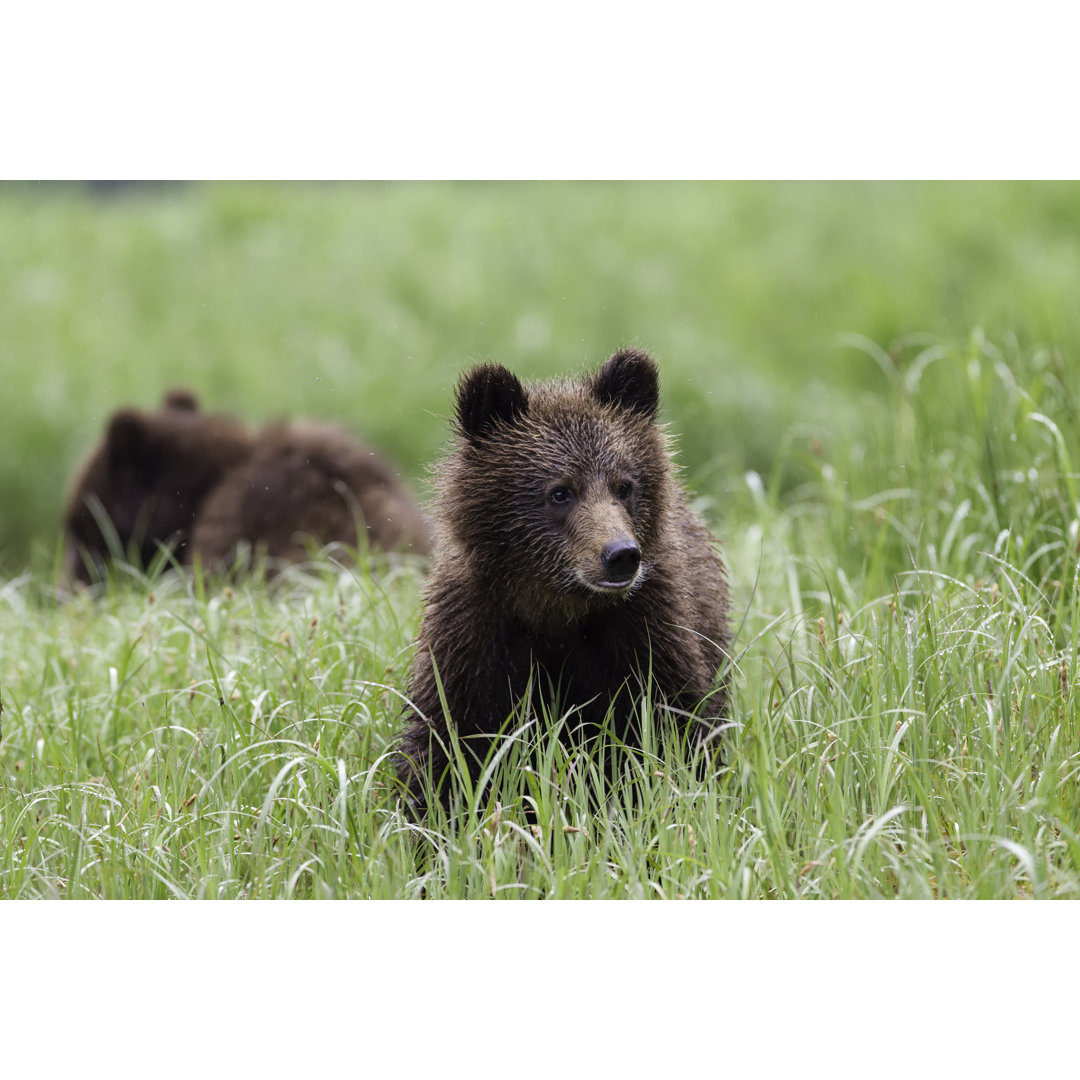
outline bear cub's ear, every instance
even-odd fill
[[[657,367],[649,355],[641,350],[627,348],[620,350],[610,357],[591,381],[591,392],[600,402],[638,413],[649,419],[655,418],[659,405],[659,379]]]
[[[506,368],[495,364],[480,364],[473,367],[460,381],[456,393],[456,415],[460,431],[474,444],[482,442],[499,422],[508,423],[528,411],[528,393],[516,376]]]
[[[163,401],[163,408],[177,411],[194,412],[199,412],[198,401],[194,393],[185,388],[173,388],[167,392]]]

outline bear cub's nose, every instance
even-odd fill
[[[633,540],[624,538],[606,543],[601,550],[601,561],[610,582],[622,584],[632,580],[638,569],[641,559],[641,553],[638,546]]]

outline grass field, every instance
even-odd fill
[[[3,394],[0,413],[0,897],[1071,897],[1080,889],[1080,468],[1080,303],[1080,186],[1035,184],[408,185],[185,186],[101,199],[80,188],[0,187]],[[700,782],[676,746],[654,745],[615,780],[601,813],[591,808],[579,763],[543,741],[539,772],[506,769],[481,801],[417,829],[399,810],[385,757],[397,730],[423,581],[421,566],[392,559],[351,570],[329,552],[271,585],[120,572],[101,594],[70,596],[56,586],[57,533],[67,476],[118,405],[152,405],[170,385],[190,385],[208,406],[255,420],[300,413],[341,421],[387,449],[419,491],[444,442],[452,384],[471,359],[493,357],[531,377],[584,369],[628,341],[650,348],[661,362],[663,402],[686,474],[729,562],[739,625],[736,686],[722,773]]]

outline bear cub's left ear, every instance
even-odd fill
[[[528,395],[523,385],[513,373],[501,365],[486,363],[474,366],[460,381],[456,395],[456,412],[459,429],[471,442],[477,445],[485,440],[499,423],[508,424],[528,410]]]
[[[640,350],[625,347],[610,357],[591,381],[592,394],[601,402],[638,413],[649,419],[655,418],[659,405],[659,378],[656,364],[648,354]]]
[[[185,388],[173,388],[167,392],[162,403],[162,408],[177,411],[194,413],[199,411],[198,401],[194,393]]]

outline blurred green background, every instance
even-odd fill
[[[780,490],[801,481],[792,439],[823,446],[840,428],[871,428],[888,401],[889,368],[913,340],[963,342],[979,326],[989,339],[1027,349],[1041,343],[1058,346],[1065,368],[1073,365],[1080,333],[1080,186],[1068,183],[384,183],[156,185],[108,190],[75,184],[0,184],[0,570],[9,575],[54,551],[70,473],[120,405],[154,406],[172,385],[192,387],[208,409],[230,411],[250,422],[302,414],[340,422],[388,452],[423,495],[425,473],[445,441],[452,388],[460,371],[475,359],[495,359],[530,377],[579,372],[628,342],[650,349],[661,362],[664,415],[675,427],[689,482],[709,500],[709,517],[720,522],[751,468]],[[843,335],[857,335],[882,347],[877,359]]]

